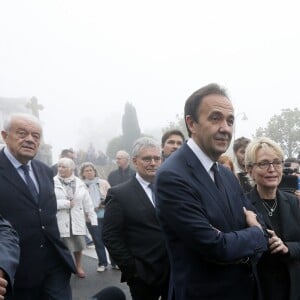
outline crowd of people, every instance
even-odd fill
[[[108,174],[107,179],[100,176],[96,166],[91,162],[85,162],[79,166],[75,166],[73,149],[64,149],[57,163],[51,168],[35,159],[42,137],[43,130],[40,121],[32,115],[17,113],[8,116],[1,133],[6,146],[0,151],[0,299],[17,300],[65,300],[72,299],[70,281],[71,275],[87,280],[85,271],[82,265],[82,252],[86,247],[86,235],[90,236],[94,244],[98,262],[95,266],[97,272],[104,272],[111,262],[111,268],[121,271],[121,281],[127,283],[133,300],[194,300],[203,299],[300,300],[300,188],[293,185],[288,191],[281,188],[282,178],[288,176],[299,177],[299,159],[293,158],[286,159],[280,145],[266,136],[251,140],[244,137],[237,138],[233,143],[233,153],[228,152],[234,128],[234,109],[225,89],[216,84],[209,84],[194,92],[185,102],[184,113],[188,137],[176,129],[165,132],[159,142],[149,137],[141,137],[134,142],[131,155],[122,149],[116,153],[117,169]],[[106,289],[92,299],[113,299],[113,294],[125,299],[124,293],[113,288]]]

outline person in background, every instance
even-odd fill
[[[72,148],[68,148],[70,149],[64,149],[61,151],[60,158],[64,158],[64,157],[72,159],[74,162],[75,158],[75,154]],[[57,163],[55,164],[50,168],[53,170],[53,176],[56,176],[58,172],[58,164]],[[77,171],[76,166],[74,172],[75,176],[77,176]]]
[[[0,214],[0,299],[2,300],[7,293],[11,293],[12,291],[14,281],[14,277],[19,260],[20,253],[19,244],[19,240],[17,232],[15,231],[7,221],[3,219]]]
[[[34,158],[36,155],[41,142],[43,131],[40,121],[34,116],[27,114],[16,113],[9,116],[3,123],[2,137],[6,144],[0,153],[0,213],[12,226],[18,233],[20,240],[20,259],[15,276],[14,293],[6,297],[7,300],[30,300],[34,299],[71,300],[72,296],[70,284],[71,272],[75,272],[75,267],[69,251],[61,241],[56,219],[57,207],[54,189],[52,169]]]
[[[230,170],[235,174],[235,171],[234,164],[230,156],[223,154],[219,157],[218,162],[218,163],[222,164],[222,165]]]
[[[135,175],[135,171],[131,168],[129,164],[130,162],[130,156],[126,151],[122,150],[121,150],[117,152],[116,157],[116,162],[118,166],[118,169],[113,171],[108,175],[108,179],[107,179],[109,183],[112,187],[119,184],[124,182],[130,179]]]
[[[300,174],[300,160],[292,157],[285,159],[284,163],[289,165],[288,169],[290,169],[289,175],[297,176],[298,178],[298,184],[297,188],[294,193],[295,195],[298,199],[300,202],[300,186],[299,182]]]
[[[253,184],[251,177],[248,174],[245,167],[245,150],[250,141],[251,140],[245,137],[240,137],[234,141],[233,147],[233,151],[235,156],[236,163],[235,167],[236,171],[236,174],[239,180],[241,185],[244,192],[248,192],[252,190]]]
[[[103,240],[109,252],[122,271],[121,282],[126,281],[129,287],[133,300],[158,300],[161,295],[161,300],[166,300],[169,280],[169,264],[165,242],[155,211],[155,202],[152,183],[153,185],[155,175],[161,163],[161,150],[159,144],[153,139],[144,137],[137,140],[133,145],[132,160],[136,170],[136,175],[126,182],[109,189],[106,199],[106,204],[103,227]]]
[[[184,142],[185,138],[183,133],[179,130],[178,129],[174,129],[172,130],[166,131],[163,135],[161,139],[162,155],[162,159],[163,161],[167,158],[175,151],[180,147],[181,147]]]
[[[263,293],[264,300],[300,300],[300,212],[298,200],[293,194],[282,191],[278,189],[283,173],[283,165],[284,153],[278,144],[269,138],[263,137],[249,143],[246,149],[245,162],[247,170],[255,183],[255,188],[247,195],[252,203],[262,215],[268,228],[269,238],[269,250],[264,253],[258,264],[258,272]]]
[[[78,277],[82,278],[87,277],[81,265],[82,251],[86,246],[84,237],[86,233],[86,214],[87,216],[87,221],[91,223],[91,226],[97,226],[97,216],[94,210],[93,202],[85,185],[81,179],[74,175],[75,164],[73,160],[69,158],[61,158],[58,162],[58,174],[54,177],[55,191],[57,202],[57,218],[60,235],[62,240],[74,256],[76,267]]]
[[[81,165],[80,170],[80,175],[83,181],[86,185],[88,189],[93,202],[95,211],[97,215],[98,222],[98,226],[93,226],[89,223],[87,223],[87,227],[92,237],[97,255],[98,259],[98,266],[97,271],[102,272],[106,270],[108,264],[104,245],[102,237],[102,233],[103,221],[105,206],[105,200],[107,192],[110,187],[109,182],[103,179],[100,179],[98,173],[94,164],[90,162],[86,162]],[[117,269],[117,266],[111,261],[113,269]]]
[[[171,265],[169,299],[186,300],[212,299],[217,300],[253,300],[259,291],[257,284],[257,275],[255,265],[263,251],[267,251],[267,234],[258,220],[254,208],[245,196],[235,175],[229,170],[220,164],[216,163],[221,154],[225,153],[230,144],[234,122],[234,110],[225,90],[216,84],[209,84],[194,92],[186,101],[184,111],[185,120],[189,136],[188,141],[166,160],[161,166],[157,173],[156,188],[156,208],[158,217],[165,236]]]

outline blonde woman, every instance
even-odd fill
[[[283,175],[283,166],[284,154],[279,145],[274,141],[266,137],[262,137],[249,143],[246,149],[245,159],[246,167],[250,175],[255,182],[255,186],[248,196],[252,203],[262,215],[268,228],[269,238],[269,250],[263,254],[262,258],[258,261],[258,271],[264,300],[299,300],[300,290],[300,212],[298,200],[294,194],[282,191],[278,187]]]
[[[82,180],[74,175],[75,166],[74,161],[69,158],[61,158],[58,162],[58,173],[54,178],[55,188],[55,192],[57,200],[57,220],[61,238],[74,256],[78,277],[84,278],[86,275],[81,265],[82,251],[86,246],[84,238],[86,234],[86,215],[92,226],[97,226],[97,218],[91,198],[85,185]]]

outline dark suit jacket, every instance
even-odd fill
[[[159,284],[165,281],[168,275],[169,267],[167,252],[163,235],[157,219],[154,207],[140,184],[134,176],[130,181],[116,186],[110,189],[107,194],[103,228],[103,240],[110,254],[122,271],[122,276],[121,281],[129,281],[131,277],[138,276],[149,284]]]
[[[252,289],[253,277],[251,270],[255,273],[254,264],[261,252],[267,250],[267,238],[258,227],[248,227],[244,215],[243,206],[255,210],[244,196],[238,181],[232,172],[220,165],[220,173],[227,191],[227,197],[220,192],[199,160],[186,143],[167,159],[158,171],[156,184],[157,190],[156,200],[159,219],[166,237],[171,266],[171,279],[169,295],[169,299],[184,300],[213,299],[223,299],[238,300],[253,299]],[[251,264],[239,263],[241,259],[245,261],[249,256]]]
[[[10,288],[13,285],[15,272],[19,261],[20,250],[19,249],[19,240],[18,236],[16,232],[7,221],[5,221],[0,215],[0,269],[2,269],[6,275]]]
[[[32,167],[39,185],[39,202],[37,205],[26,184],[6,156],[3,150],[0,153],[0,212],[12,225],[19,235],[21,252],[20,261],[16,274],[15,281],[15,286],[19,288],[29,288],[39,284],[43,277],[45,272],[45,263],[44,258],[45,252],[44,247],[48,245],[53,246],[68,268],[75,273],[75,268],[72,257],[68,250],[61,241],[58,229],[56,216],[57,210],[57,205],[54,191],[53,174],[52,170],[42,162],[36,160],[32,160]]]
[[[133,177],[134,177],[135,173],[135,171],[128,166],[124,171],[121,167],[120,169],[120,167],[116,170],[111,171],[107,179],[111,187],[127,181]]]
[[[300,210],[298,200],[293,194],[278,190],[276,195],[278,204],[280,228],[281,232],[276,234],[282,239],[289,249],[289,255],[285,255],[277,256],[278,261],[285,264],[289,273],[290,279],[290,300],[300,300],[300,284],[299,286],[300,278]],[[268,228],[274,230],[269,217],[255,188],[247,195],[253,204],[262,215]],[[263,256],[258,265],[259,275],[261,272],[265,274],[264,278],[268,278],[268,273],[271,272],[268,266],[265,262],[267,258],[266,256],[271,255],[267,252]],[[271,281],[269,284],[274,291],[281,286],[274,286]]]

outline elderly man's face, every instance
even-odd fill
[[[30,160],[34,158],[38,151],[42,134],[42,130],[39,125],[32,121],[21,117],[19,117],[12,120],[11,127],[8,132],[2,130],[2,137],[11,153],[14,155],[17,160],[23,164],[25,164]]]

